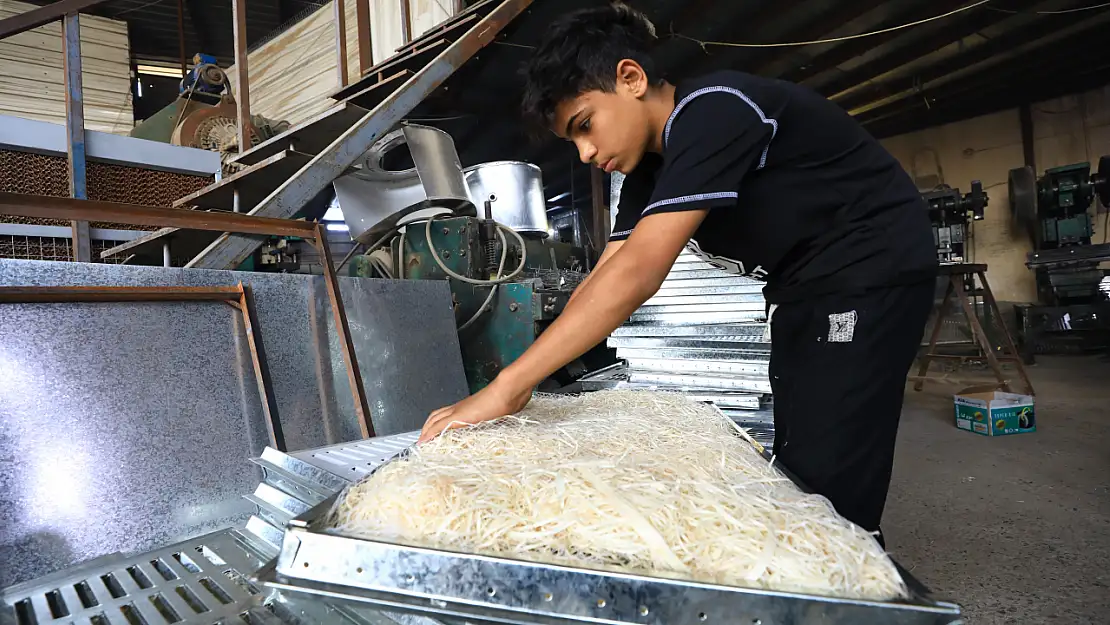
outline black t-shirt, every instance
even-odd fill
[[[733,273],[766,280],[765,296],[770,303],[781,303],[834,292],[854,291],[926,279],[935,274],[937,262],[926,205],[908,175],[888,152],[840,107],[804,87],[734,71],[722,71],[678,84],[675,96],[676,105],[663,133],[663,156],[649,153],[623,183],[612,240],[626,239],[641,217],[662,212],[711,208],[688,247],[710,262]]]

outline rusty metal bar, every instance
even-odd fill
[[[74,12],[63,16],[63,53],[68,175],[71,197],[82,200],[87,198],[86,162],[82,77],[82,64],[80,42],[80,25],[78,13]],[[71,220],[72,235],[71,239],[73,260],[80,262],[91,262],[91,239],[88,221]]]
[[[246,31],[246,17],[245,0],[232,0],[234,41],[234,52],[236,61],[237,77],[236,94],[239,150],[240,154],[252,148],[251,131],[248,71],[248,45]]]
[[[0,303],[27,303],[118,302],[191,301],[233,301],[240,299],[241,293],[239,287],[181,287],[177,286],[145,287],[76,286],[42,287],[0,287]]]
[[[413,39],[412,34],[411,11],[410,0],[400,0],[402,36],[403,40],[402,44],[407,44]]]
[[[956,296],[972,329],[972,332],[984,354],[988,364],[1000,383],[1002,390],[1011,392],[1008,381],[1005,376],[988,338],[975,312],[968,301],[968,296],[964,288],[961,277],[957,275],[951,275],[950,280]]]
[[[380,137],[393,128],[422,101],[442,85],[455,71],[480,50],[491,43],[505,27],[531,4],[533,0],[503,0],[487,15],[409,79],[311,160],[301,169],[250,211],[253,216],[290,217],[356,162]],[[225,234],[185,266],[192,268],[228,269],[236,267],[261,244],[257,238]]]
[[[314,237],[323,268],[325,282],[347,371],[348,379],[354,401],[354,405],[362,436],[367,439],[376,436],[357,359],[354,348],[338,282],[323,225],[317,223]]]
[[[356,3],[356,22],[357,28],[359,63],[359,76],[364,75],[373,65],[372,42],[372,36],[369,7],[369,0],[354,0]]]
[[[69,14],[76,14],[80,11],[102,4],[108,0],[61,0],[56,2],[21,13],[0,21],[0,39],[21,33],[60,19]]]
[[[251,289],[240,282],[237,288],[240,293],[239,304],[242,314],[258,390],[262,404],[262,408],[268,431],[271,447],[283,452],[287,450],[285,438],[278,414],[277,406],[272,387],[272,382],[260,331],[255,320],[257,316]]]
[[[337,69],[340,89],[345,87],[348,83],[347,43],[346,36],[345,13],[346,9],[344,0],[334,0],[334,17],[336,36]]]
[[[314,225],[308,222],[255,216],[217,211],[204,211],[156,207],[109,202],[0,192],[0,215],[8,215],[52,219],[71,219],[76,218],[88,221],[105,222],[157,227],[173,227],[222,232],[237,232],[273,236],[294,236],[310,238],[314,236]]]

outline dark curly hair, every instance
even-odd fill
[[[656,40],[655,28],[645,15],[621,3],[613,3],[605,6],[580,10],[563,15],[551,25],[523,70],[525,85],[522,106],[524,118],[534,125],[547,129],[551,127],[557,104],[592,90],[614,92],[616,84],[616,66],[623,59],[632,59],[643,67],[650,84],[661,84],[650,52]]]

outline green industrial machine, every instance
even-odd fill
[[[1009,177],[1009,192],[1014,229],[1027,233],[1033,244],[1033,250],[1028,256],[1026,265],[1035,272],[1039,305],[1016,306],[1019,331],[1019,343],[1027,362],[1031,362],[1035,353],[1105,348],[1110,345],[1110,303],[1107,298],[1107,271],[1101,268],[1102,263],[1110,260],[1110,242],[1095,243],[1095,216],[1089,211],[1097,198],[1100,212],[1104,213],[1110,206],[1110,156],[1102,156],[1097,172],[1092,172],[1090,163],[1079,163],[1048,169],[1039,180],[1030,166],[1011,170]]]
[[[411,224],[393,241],[392,253],[397,278],[450,281],[465,371],[471,393],[484,388],[503,368],[520,356],[563,310],[573,290],[585,276],[586,253],[584,249],[530,233],[523,233],[519,241],[513,236],[499,237],[491,221],[470,217],[450,217],[431,221],[430,238],[426,223]],[[508,275],[521,264],[521,239],[524,243],[522,272],[510,281],[496,286],[470,284],[449,276],[440,263],[452,272],[473,280],[488,280],[496,276],[503,249],[502,241],[508,242],[503,273]],[[378,277],[373,257],[364,255],[352,258],[350,275],[361,277]],[[552,387],[568,384],[587,368],[583,365],[573,365],[552,377]]]

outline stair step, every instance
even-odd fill
[[[246,165],[252,165],[288,149],[292,149],[303,154],[315,155],[321,151],[368,112],[370,108],[364,108],[347,100],[316,115],[263,142],[249,150],[232,158],[231,162]]]
[[[400,71],[373,84],[364,89],[349,96],[342,102],[351,103],[368,111],[373,109],[398,88],[413,75],[413,71],[405,69]]]
[[[414,50],[393,61],[386,62],[358,81],[336,91],[329,96],[336,100],[345,100],[350,96],[362,91],[378,82],[378,75],[394,74],[401,70],[408,70],[414,72],[424,68],[436,57],[446,49],[451,42],[446,39],[441,39]]]
[[[241,171],[225,177],[217,182],[174,202],[174,208],[184,207],[211,208],[231,211],[234,207],[234,191],[239,190],[241,212],[248,212],[289,179],[312,159],[311,155],[285,149]]]
[[[115,247],[106,250],[101,253],[101,258],[106,259],[114,257],[135,255],[139,259],[148,260],[157,265],[163,255],[163,244],[170,243],[173,257],[177,259],[194,257],[220,236],[221,232],[193,230],[171,227],[163,228]],[[140,262],[133,264],[145,264]]]
[[[454,39],[453,34],[457,36],[471,27],[482,16],[471,13],[443,23],[436,27],[426,32],[418,38],[396,50],[394,55],[380,63],[382,65],[407,52],[422,45],[428,41],[440,37]],[[378,71],[372,66],[364,75],[369,75]]]

